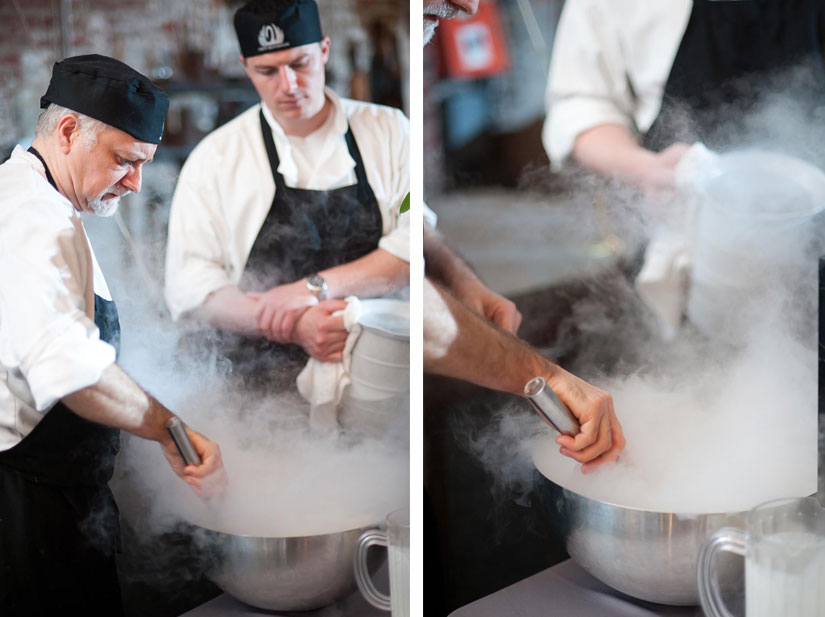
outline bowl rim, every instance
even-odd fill
[[[358,532],[362,533],[369,530],[376,529],[383,529],[383,521],[372,524],[359,527],[355,527],[333,532],[318,534],[295,535],[279,536],[264,536],[248,534],[241,534],[218,530],[211,527],[190,521],[185,521],[186,524],[192,527],[212,533],[239,538],[258,540],[296,540],[314,538],[322,538]]]
[[[534,463],[535,471],[546,481],[579,499],[586,500],[598,504],[638,512],[647,513],[655,515],[671,515],[695,518],[701,516],[723,516],[723,517],[740,515],[743,516],[752,509],[750,508],[743,510],[719,511],[688,511],[684,510],[678,511],[666,511],[652,510],[634,506],[625,505],[611,501],[603,500],[598,499],[581,494],[556,482],[545,475]]]

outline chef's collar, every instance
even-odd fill
[[[332,103],[333,107],[330,113],[332,117],[329,131],[335,135],[344,135],[348,129],[348,121],[342,106],[340,98],[334,91],[327,87],[324,88],[325,97]],[[265,119],[273,131],[273,135],[285,139],[289,138],[280,124],[271,113],[268,107],[263,103],[261,103]],[[325,128],[330,121],[329,117],[321,128]]]
[[[50,83],[40,102],[40,107],[45,109],[53,103],[88,116],[125,132],[142,142],[158,144],[161,140],[165,118],[169,105],[168,95],[146,77],[120,61],[104,56],[93,54],[67,58],[54,65]]]
[[[323,38],[317,4],[314,0],[250,0],[235,13],[234,24],[243,57],[247,58],[267,53],[289,49],[321,41]]]

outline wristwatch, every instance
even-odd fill
[[[311,292],[320,301],[326,299],[327,284],[324,278],[320,274],[316,273],[307,277],[306,286],[307,290]]]

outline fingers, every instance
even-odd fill
[[[620,457],[621,449],[613,447],[611,449],[594,459],[583,464],[580,471],[585,475],[594,471],[599,467],[605,464],[617,461]]]
[[[186,429],[191,441],[202,461],[199,465],[188,465],[182,469],[181,478],[190,485],[195,493],[200,497],[208,498],[217,494],[224,490],[228,483],[228,479],[223,464],[219,445],[188,427]]]
[[[486,298],[482,306],[481,313],[488,319],[503,329],[513,334],[517,332],[522,320],[522,316],[513,302],[503,297],[491,292],[491,295]]]
[[[271,305],[263,302],[259,310],[258,325],[260,331],[266,338],[270,339],[273,327],[273,322],[276,316],[275,308]]]
[[[617,461],[625,447],[626,441],[621,427],[611,408],[609,415],[605,415],[599,424],[599,434],[595,442],[578,450],[575,449],[576,445],[574,439],[568,436],[559,436],[556,441],[561,446],[560,453],[571,458],[583,464],[581,470],[585,474],[590,473],[604,464]]]
[[[569,450],[577,452],[591,446],[596,443],[600,436],[602,418],[603,414],[597,413],[590,419],[583,422],[580,426],[580,432],[573,436],[563,435],[558,437],[556,441],[560,445]]]
[[[326,332],[332,335],[333,333],[344,334],[345,339],[347,332],[343,315],[338,316],[331,316],[323,320],[319,326],[319,330]]]
[[[303,309],[292,310],[283,312],[281,319],[278,323],[276,332],[279,340],[279,342],[290,342],[292,339],[293,331],[296,323],[307,309],[303,307]]]
[[[336,336],[314,346],[308,352],[313,357],[323,362],[342,361],[343,350],[346,344],[346,331],[343,336]]]
[[[498,318],[493,321],[507,331],[515,335],[522,321],[522,315],[511,301],[508,306],[504,307],[496,316]]]
[[[336,299],[334,300],[325,300],[318,303],[317,308],[329,314],[331,314],[337,311],[346,309],[348,304],[346,300],[340,299]]]
[[[343,359],[343,352],[335,352],[317,359],[323,362],[341,362]]]
[[[585,438],[583,432],[576,435],[572,446],[567,446],[563,444],[560,450],[561,453],[583,463],[594,459],[606,452],[611,448],[612,444],[611,430],[609,424],[608,419],[605,414],[596,422],[587,423],[589,431],[594,423],[597,428],[596,434],[588,433]]]

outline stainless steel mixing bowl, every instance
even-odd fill
[[[236,535],[195,526],[195,537],[201,548],[207,552],[211,565],[206,575],[225,592],[250,605],[263,609],[285,611],[304,611],[323,607],[345,596],[355,588],[353,561],[356,543],[361,533],[374,526],[321,535],[279,538]],[[370,564],[375,570],[381,562]],[[383,551],[373,551],[378,555],[383,555]]]
[[[565,543],[569,555],[589,573],[609,586],[636,598],[669,605],[698,605],[697,561],[700,548],[708,537],[722,527],[731,526],[743,528],[745,512],[727,513],[685,514],[649,511],[617,505],[585,497],[556,484],[536,469],[534,473],[534,489],[552,527]],[[743,566],[742,558],[725,552],[719,562],[720,583],[725,590],[734,591],[742,586]]]

